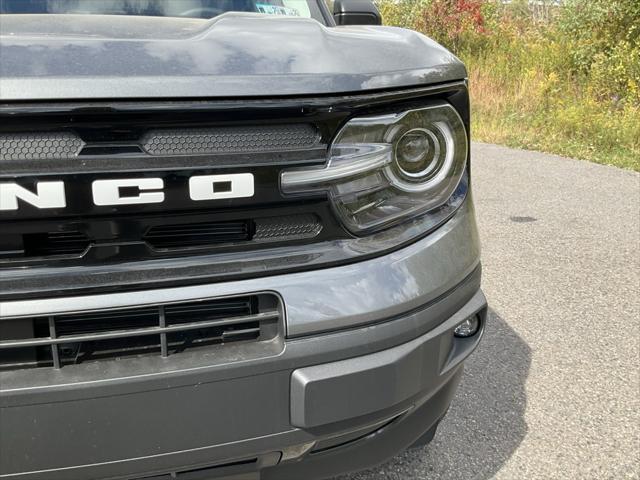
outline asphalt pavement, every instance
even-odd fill
[[[384,465],[366,472],[340,477],[340,480],[487,479],[639,479],[640,471],[640,174],[547,154],[517,150],[486,144],[473,144],[473,189],[483,246],[483,288],[490,303],[490,316],[484,341],[468,362],[459,392],[432,445],[405,452]]]

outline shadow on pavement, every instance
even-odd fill
[[[482,480],[492,478],[520,445],[527,432],[524,416],[526,403],[525,385],[531,362],[531,351],[528,346],[495,311],[490,309],[485,336],[478,349],[466,362],[464,377],[449,412],[441,424],[433,442],[428,446],[411,450],[399,455],[386,464],[358,474],[343,476],[335,480],[392,480],[431,479]]]

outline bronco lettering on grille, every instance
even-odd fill
[[[137,178],[98,180],[93,182],[91,187],[93,203],[97,206],[131,205],[138,204],[161,203],[165,200],[163,179],[155,177]],[[35,192],[16,183],[6,182],[0,183],[0,211],[19,210],[19,200],[39,209],[65,208],[67,203],[64,181],[43,181],[36,183]],[[254,193],[254,176],[250,173],[214,175],[200,175],[190,177],[188,183],[189,198],[194,201],[240,198],[252,197]]]

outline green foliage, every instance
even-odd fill
[[[624,40],[616,44],[607,53],[598,52],[594,55],[588,70],[589,80],[589,89],[597,98],[610,100],[615,103],[640,100],[640,45],[634,45],[628,41]]]
[[[555,6],[551,0],[537,1],[515,0],[507,5],[498,0],[378,0],[385,23],[421,31],[449,48],[466,62],[469,71],[474,119],[473,134],[476,139],[544,150],[640,170],[640,0],[566,0],[563,7]]]
[[[572,42],[572,47],[569,53],[572,58],[574,68],[587,72],[598,56],[609,55],[622,41],[637,46],[640,33],[640,2],[636,0],[569,0],[558,20],[558,27]]]
[[[386,25],[397,26],[416,30],[418,27],[416,21],[422,12],[429,4],[430,0],[381,0],[376,2],[382,16]]]

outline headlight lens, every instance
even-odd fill
[[[401,174],[412,179],[421,178],[437,167],[437,161],[439,154],[439,148],[436,137],[431,131],[423,129],[412,129],[407,132],[398,140],[396,148],[396,162]]]
[[[334,208],[345,226],[354,234],[361,234],[388,227],[412,217],[424,214],[444,204],[455,191],[464,173],[468,146],[464,124],[455,109],[448,103],[440,102],[427,107],[395,114],[354,118],[343,127],[332,144],[326,166],[319,168],[290,170],[281,173],[281,189],[286,195],[328,191]]]

